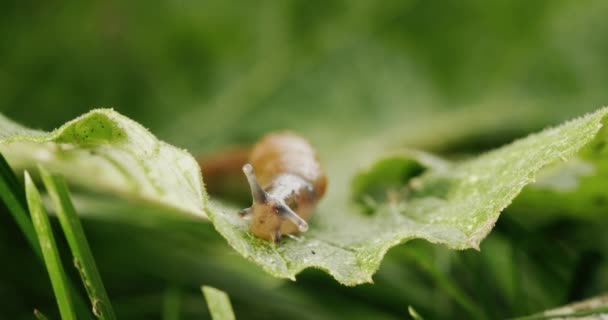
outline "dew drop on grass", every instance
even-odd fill
[[[102,307],[102,301],[98,299],[95,299],[92,304],[92,311],[95,316],[99,318],[103,317],[102,316],[102,311],[101,313]]]

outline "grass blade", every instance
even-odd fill
[[[412,306],[408,306],[408,312],[410,316],[411,316],[413,320],[423,320],[423,319]]]
[[[421,269],[421,271],[428,275],[434,282],[444,292],[451,297],[464,309],[468,312],[470,317],[474,319],[486,319],[486,317],[481,306],[473,299],[468,295],[449,277],[435,266],[430,259],[419,251],[415,250],[404,250],[404,257],[418,265]]]
[[[38,237],[43,256],[59,308],[62,319],[67,320],[76,319],[70,295],[69,295],[66,277],[58,252],[51,228],[47,213],[42,203],[40,194],[29,174],[25,171],[25,183],[26,197],[34,228]]]
[[[41,256],[40,247],[34,228],[26,209],[25,198],[23,193],[23,189],[12,170],[3,156],[0,153],[0,197],[7,207],[32,248],[38,256]]]
[[[208,286],[202,286],[202,291],[205,297],[211,316],[213,320],[234,320],[235,318],[230,301],[228,295],[224,292],[215,288]]]
[[[37,235],[27,210],[27,205],[25,197],[24,188],[1,153],[0,154],[0,197],[15,220],[18,226],[26,238],[32,249],[40,261],[44,263],[44,259],[40,247]],[[74,302],[77,312],[82,319],[92,319],[87,305],[82,297],[78,293],[71,281],[68,278],[69,288],[74,298]]]
[[[48,320],[48,318],[40,311],[36,309],[35,309],[33,313],[34,313],[35,318],[38,320]]]
[[[116,319],[113,309],[99,273],[83,229],[70,197],[67,185],[61,176],[53,175],[43,168],[39,167],[41,177],[53,204],[56,209],[58,218],[74,258],[74,262],[82,278],[83,283],[91,301],[93,308],[93,312],[98,318],[103,319],[112,320]]]

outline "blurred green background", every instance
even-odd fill
[[[331,146],[371,141],[390,148],[415,147],[453,158],[466,157],[607,104],[608,62],[608,3],[604,1],[270,1],[121,1],[77,2],[7,1],[0,3],[0,112],[29,127],[49,130],[95,107],[112,107],[144,125],[163,140],[198,154],[211,154],[229,145],[250,143],[269,130],[289,128],[303,133],[319,146],[322,158],[336,158]],[[179,235],[187,223],[157,224],[147,221],[130,223],[91,219],[85,223],[108,290],[120,318],[160,319],[167,292],[179,292],[184,319],[209,317],[197,286],[208,283],[229,292],[238,318],[267,319],[285,317],[296,319],[397,319],[406,317],[408,305],[412,305],[426,318],[499,318],[527,314],[600,293],[608,284],[606,225],[598,212],[584,218],[557,218],[529,226],[526,217],[507,211],[480,251],[453,252],[418,240],[391,250],[373,284],[347,289],[319,271],[305,271],[295,283],[272,279],[237,255],[211,227]],[[54,302],[44,268],[36,262],[7,213],[0,216],[0,313],[12,319],[29,319],[34,306],[54,316]]]

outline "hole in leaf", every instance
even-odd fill
[[[376,209],[377,205],[388,201],[392,201],[396,198],[405,197],[408,192],[408,184],[411,179],[420,175],[426,170],[426,166],[415,160],[406,158],[402,156],[396,156],[379,161],[371,168],[367,171],[359,174],[354,177],[352,186],[354,201],[360,205],[366,214],[372,214]]]

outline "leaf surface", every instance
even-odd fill
[[[49,133],[28,130],[4,120],[0,130],[5,145],[2,149],[11,162],[21,165],[42,161],[47,168],[65,175],[69,180],[98,191],[108,190],[120,194],[148,200],[197,215],[207,214],[215,227],[240,254],[256,263],[273,276],[295,279],[295,275],[305,268],[313,267],[325,270],[343,284],[354,285],[371,281],[385,254],[391,247],[415,238],[420,238],[455,249],[479,248],[480,241],[491,231],[500,214],[527,185],[533,182],[540,170],[573,157],[584,157],[589,147],[603,145],[607,135],[601,129],[608,111],[606,107],[594,113],[527,137],[506,146],[465,161],[451,163],[420,152],[394,153],[372,163],[368,170],[360,170],[358,156],[364,150],[368,158],[378,157],[377,148],[361,143],[344,146],[339,157],[327,161],[331,188],[313,218],[309,232],[286,238],[278,245],[254,237],[248,232],[247,221],[240,219],[236,213],[240,208],[217,201],[208,203],[196,162],[188,153],[159,141],[140,125],[110,110],[95,110]]]
[[[347,192],[330,193],[313,218],[309,231],[286,240],[278,246],[256,238],[247,232],[247,223],[239,219],[231,207],[207,212],[217,229],[237,251],[260,265],[272,275],[292,278],[306,267],[316,267],[327,271],[343,284],[353,285],[372,281],[371,277],[378,268],[384,255],[391,247],[415,238],[420,238],[455,249],[479,248],[479,244],[492,229],[500,214],[527,185],[533,183],[540,170],[573,157],[586,146],[600,143],[608,138],[603,134],[597,135],[603,125],[608,109],[604,108],[596,112],[514,142],[506,146],[465,161],[452,163],[436,160],[419,153],[406,153],[399,156],[392,155],[377,162],[368,170],[357,175],[354,181],[355,200],[369,198],[363,210],[355,205]],[[403,173],[402,177],[387,176],[386,172]],[[421,175],[412,177],[411,173],[427,168]],[[330,188],[345,188],[333,185],[330,179]]]
[[[70,182],[94,191],[113,193],[124,197],[148,201],[204,217],[203,208],[207,202],[198,165],[189,153],[159,140],[141,125],[110,109],[95,109],[51,132],[33,130],[23,127],[0,115],[0,150],[6,156],[13,168],[35,168],[36,164],[41,164],[50,171],[64,176]]]

